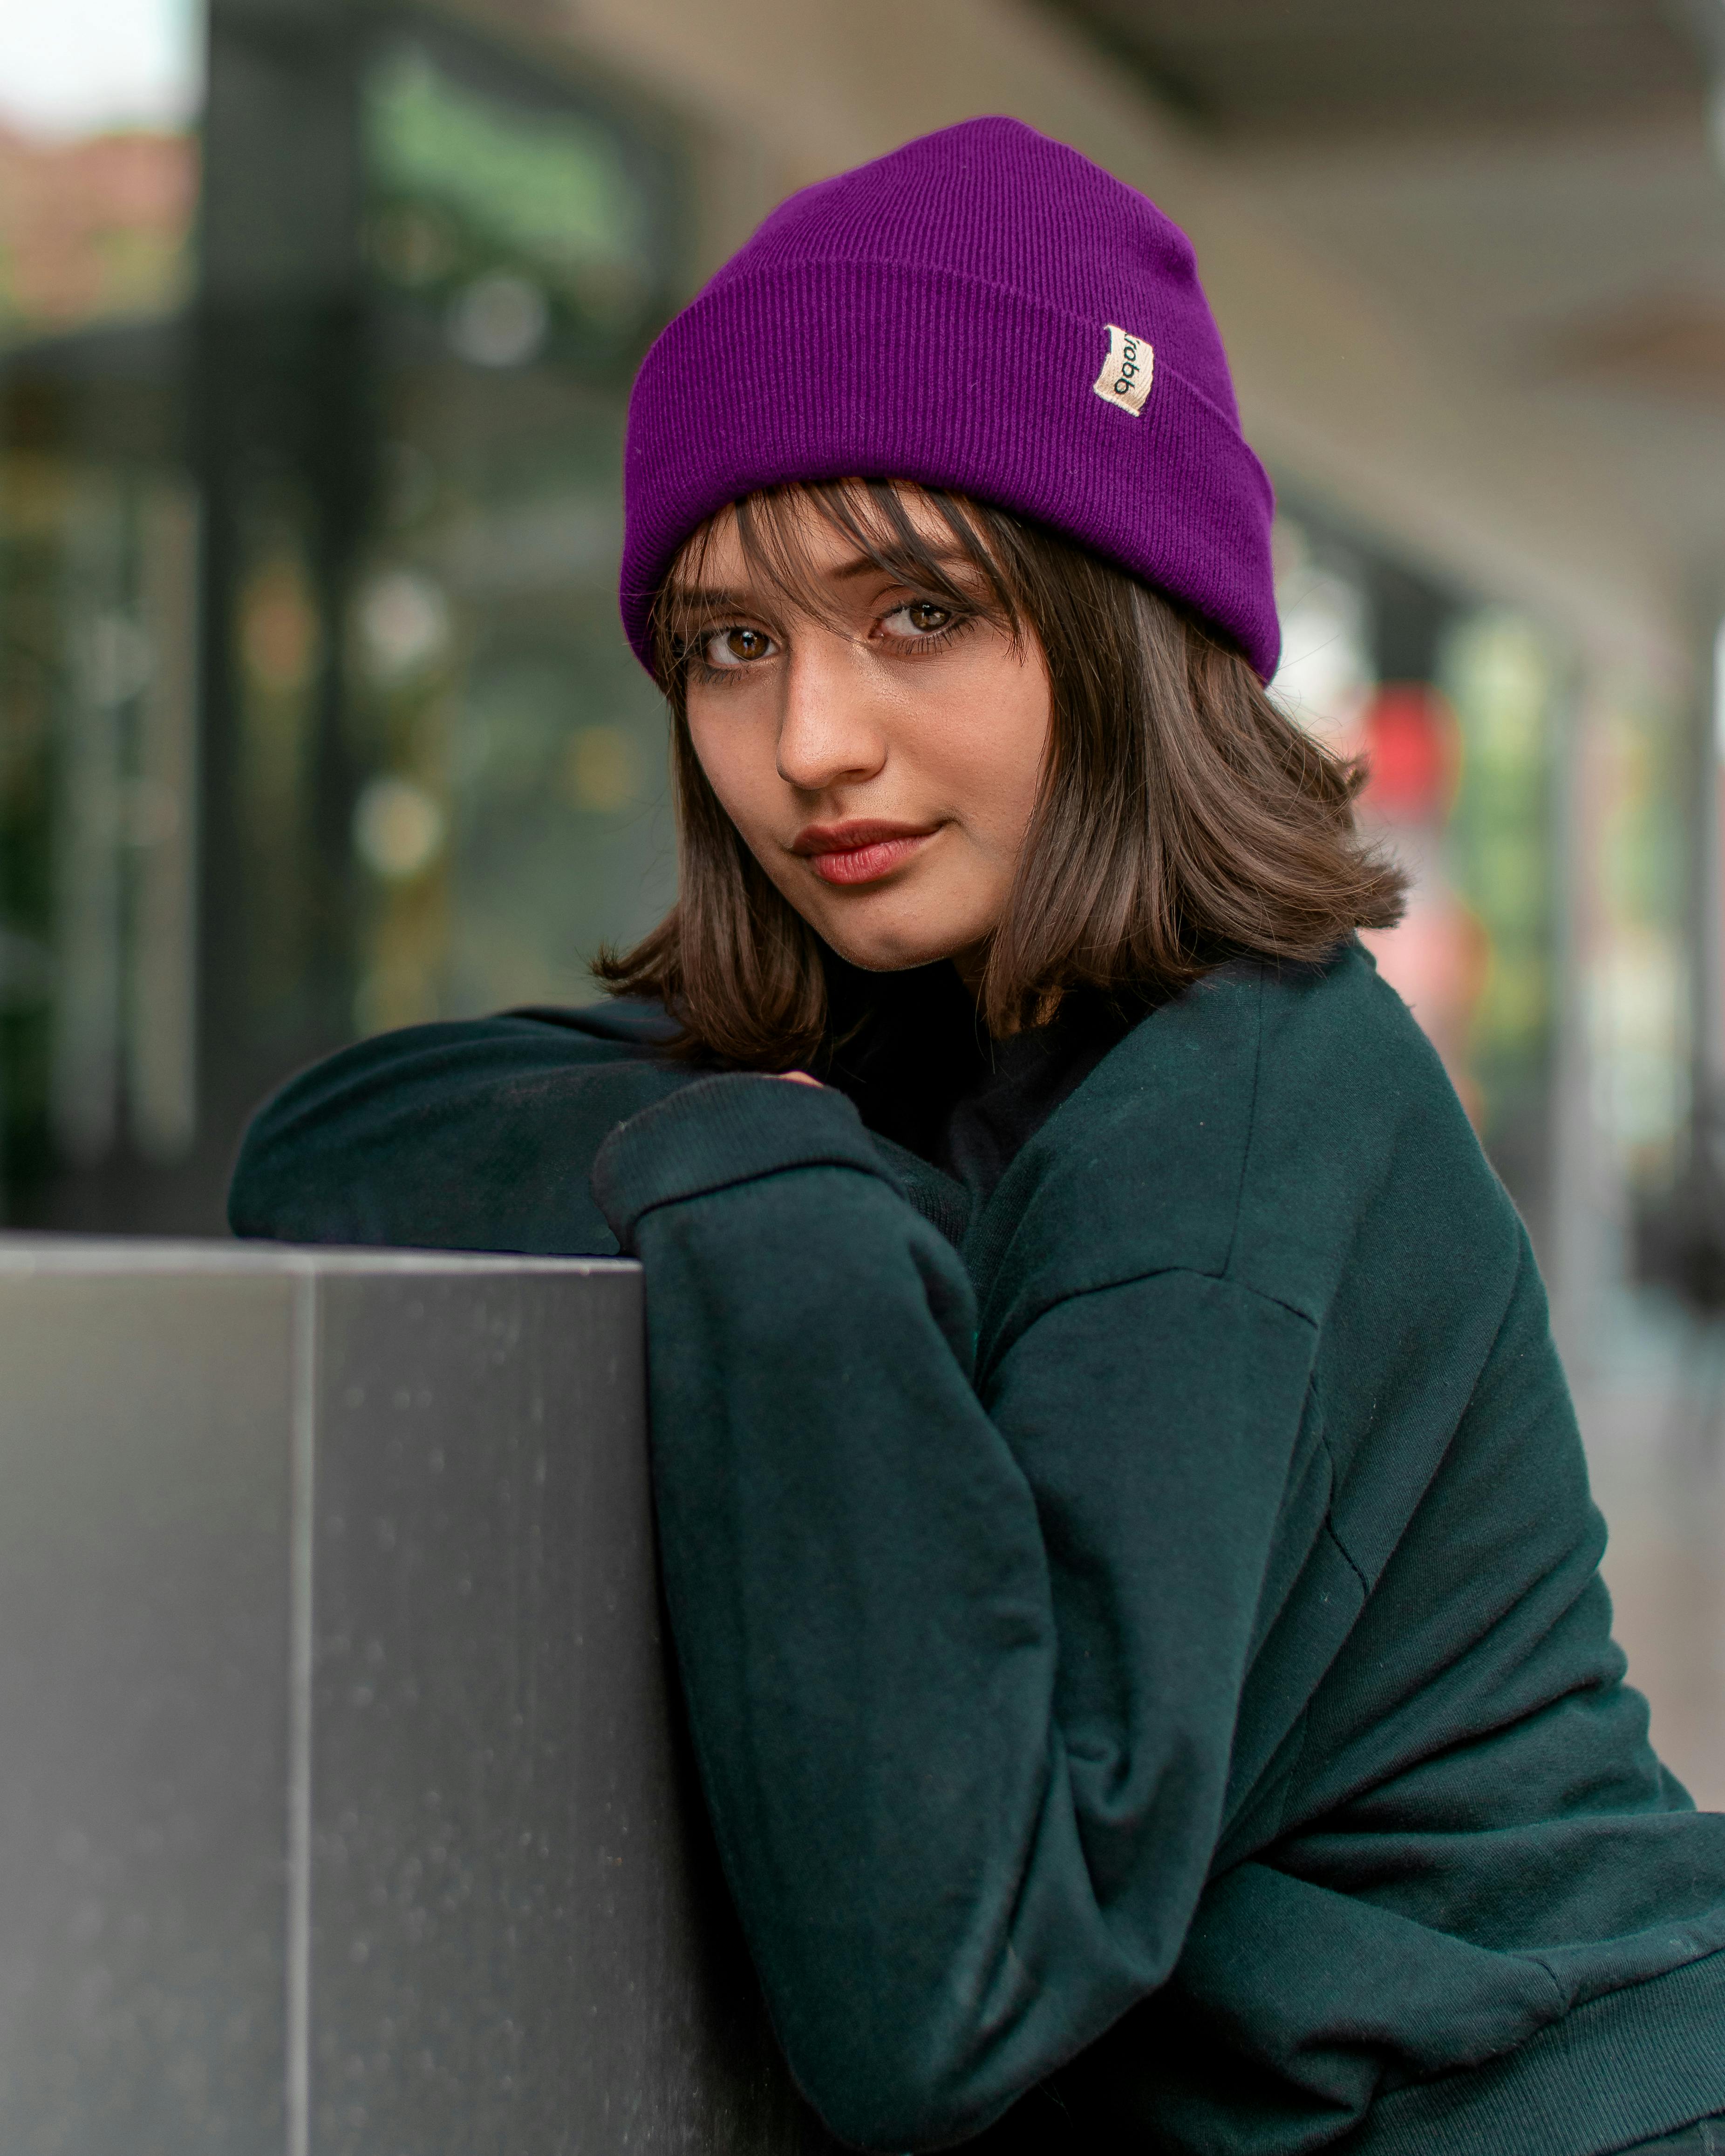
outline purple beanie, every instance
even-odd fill
[[[1147,199],[1071,150],[1009,118],[990,116],[945,129],[784,202],[653,344],[635,381],[628,423],[621,606],[630,644],[649,668],[652,598],[686,537],[724,505],[770,485],[855,476],[906,479],[963,493],[1055,528],[1182,600],[1231,637],[1266,680],[1280,648],[1269,547],[1272,490],[1242,436],[1225,357],[1184,234]]]

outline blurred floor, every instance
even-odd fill
[[[1707,1327],[1656,1304],[1635,1312],[1619,1348],[1593,1383],[1578,1386],[1577,1399],[1598,1502],[1609,1522],[1609,1538],[1604,1569],[1615,1605],[1617,1634],[1629,1656],[1630,1680],[1651,1699],[1653,1740],[1662,1758],[1703,1809],[1725,1810],[1725,1327]]]

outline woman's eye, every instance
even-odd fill
[[[883,625],[894,634],[912,639],[934,635],[951,626],[954,618],[952,610],[932,602],[912,602],[898,608],[887,617]]]
[[[733,668],[747,665],[771,654],[774,649],[772,639],[762,631],[747,627],[734,626],[711,633],[705,639],[701,649],[707,665],[720,668]]]

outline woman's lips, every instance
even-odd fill
[[[829,884],[850,887],[878,880],[902,865],[934,834],[932,829],[860,823],[828,827],[811,826],[798,835],[791,850],[807,858],[816,873]]]
[[[914,834],[855,847],[818,852],[809,856],[814,871],[829,884],[843,886],[861,885],[876,880],[898,867],[924,844],[931,834]]]

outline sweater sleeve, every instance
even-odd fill
[[[1163,1273],[1056,1301],[1009,1342],[977,1384],[972,1288],[957,1256],[898,1194],[849,1104],[835,1095],[734,1075],[708,1081],[631,1120],[601,1152],[594,1183],[622,1245],[646,1264],[655,1466],[667,1593],[704,1786],[726,1866],[787,2057],[807,2094],[840,2138],[876,2149],[936,2146],[975,2133],[1166,1978],[1179,1953],[1219,1834],[1234,1719],[1272,1534],[1305,1399],[1312,1344],[1305,1321],[1248,1291],[1195,1273]]]
[[[644,1026],[605,1011],[568,1014],[555,1023],[524,1014],[420,1026],[366,1040],[299,1075],[262,1107],[245,1135],[230,1188],[228,1216],[236,1235],[313,1243],[398,1245],[563,1255],[615,1255],[617,1245],[590,1194],[591,1165],[605,1134],[619,1122],[696,1080],[698,1071],[656,1057]]]

